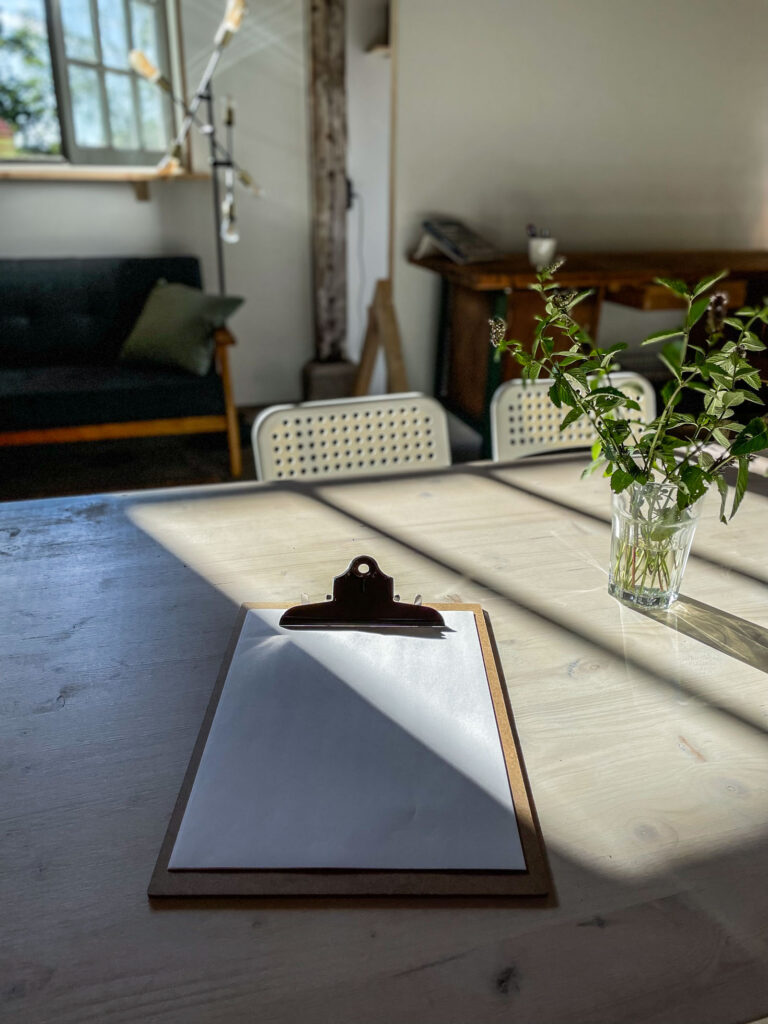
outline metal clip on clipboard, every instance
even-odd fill
[[[445,629],[445,624],[441,615],[434,608],[395,601],[393,577],[386,575],[371,556],[361,555],[352,560],[345,572],[334,578],[332,599],[328,601],[291,607],[282,615],[279,624],[285,628],[302,629],[364,628],[399,629],[420,628]]]

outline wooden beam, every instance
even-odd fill
[[[345,356],[347,306],[346,239],[347,186],[346,169],[347,127],[345,71],[345,0],[310,0],[310,108],[312,152],[313,234],[313,261],[316,358],[321,361],[338,360]]]

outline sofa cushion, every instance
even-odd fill
[[[205,294],[199,289],[160,279],[152,290],[138,319],[121,349],[119,360],[129,364],[156,365],[184,370],[197,375],[204,375],[210,371],[214,348],[213,330],[223,326],[227,318],[243,303],[241,298]]]
[[[99,365],[114,364],[123,343],[137,319],[150,292],[159,278],[199,288],[201,284],[199,261],[193,257],[118,257],[120,258],[0,260],[0,367]]]
[[[64,366],[0,369],[0,431],[34,429],[137,420],[162,419],[186,416],[219,415],[225,411],[220,377],[213,371],[204,377],[193,376],[187,373],[155,368],[147,370],[120,365],[111,367]]]

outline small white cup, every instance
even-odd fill
[[[549,238],[531,237],[528,241],[528,253],[531,264],[539,270],[552,263],[556,253],[557,243],[557,239]]]

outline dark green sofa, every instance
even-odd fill
[[[235,341],[225,328],[215,331],[216,355],[210,373],[203,377],[162,367],[139,367],[118,363],[118,355],[157,279],[201,288],[200,266],[196,257],[171,257],[19,260],[0,260],[0,445],[19,445],[218,431],[227,431],[232,474],[238,476],[241,472],[239,433],[228,368],[227,347]]]

